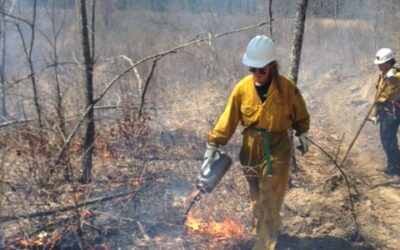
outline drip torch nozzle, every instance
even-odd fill
[[[198,190],[196,194],[191,201],[188,206],[187,206],[183,215],[183,220],[182,218],[181,224],[184,224],[191,209],[195,203],[201,199],[202,191],[200,190]]]
[[[184,217],[181,223],[184,224],[187,218],[188,213],[196,202],[200,200],[203,193],[211,193],[231,166],[232,162],[231,158],[227,155],[219,151],[216,151],[212,159],[205,159],[201,166],[200,172],[198,176],[196,185],[198,190],[196,194],[187,207],[183,215]]]

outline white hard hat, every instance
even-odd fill
[[[382,48],[376,53],[376,57],[374,61],[374,64],[382,64],[391,60],[394,59],[395,55],[395,54],[391,49],[387,48]]]
[[[248,67],[261,68],[265,66],[271,62],[276,60],[276,51],[274,43],[270,38],[264,35],[258,35],[252,39],[249,43],[245,52],[242,59],[242,63]]]

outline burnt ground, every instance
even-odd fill
[[[39,200],[32,200],[32,193],[22,197],[13,196],[16,191],[28,188],[22,183],[8,186],[8,200],[18,200],[26,210],[14,209],[13,213],[20,214],[24,211],[43,210],[73,204],[70,193],[80,202],[122,193],[131,190],[132,194],[108,199],[79,209],[80,225],[83,230],[85,249],[251,249],[253,242],[250,230],[251,214],[247,186],[237,159],[240,135],[235,135],[226,151],[232,156],[234,163],[219,185],[211,194],[205,195],[192,209],[191,216],[199,220],[200,226],[196,231],[180,223],[184,209],[188,204],[195,188],[195,181],[201,161],[204,140],[197,136],[198,132],[183,126],[167,133],[154,130],[151,136],[156,139],[145,157],[97,157],[94,166],[94,182],[87,185],[77,185],[74,193],[71,185],[60,183],[50,195],[45,192],[34,194],[36,198],[42,196],[47,202],[41,205]],[[297,155],[298,168],[292,173],[291,186],[287,193],[283,210],[283,227],[276,249],[398,249],[399,243],[397,237],[399,229],[396,217],[400,202],[398,191],[400,184],[400,177],[387,177],[379,169],[384,166],[384,155],[380,147],[377,128],[367,123],[343,167],[344,176],[327,156],[314,144],[305,156]],[[334,72],[314,81],[326,83],[301,86],[312,116],[312,129],[309,136],[317,144],[340,162],[349,144],[369,107],[369,85],[357,83],[351,75],[336,80]],[[51,216],[1,223],[6,238],[5,244],[10,249],[36,248],[55,249],[79,249],[76,210]],[[2,211],[10,211],[12,202],[8,202]],[[23,238],[32,240],[22,244]],[[47,243],[44,248],[38,243]],[[348,187],[345,176],[350,181]]]

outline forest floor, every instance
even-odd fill
[[[183,125],[178,129],[165,133],[155,133],[158,147],[149,151],[146,159],[131,158],[119,159],[97,157],[93,168],[94,183],[76,186],[62,183],[52,190],[52,195],[44,193],[34,195],[46,197],[45,205],[33,199],[33,189],[23,197],[12,194],[27,188],[23,183],[9,185],[8,200],[16,199],[28,211],[32,206],[45,210],[56,207],[70,205],[73,199],[66,194],[75,188],[74,194],[78,203],[112,195],[116,196],[69,212],[46,218],[6,222],[1,226],[5,236],[5,245],[10,249],[32,248],[79,249],[77,232],[71,229],[79,223],[82,229],[89,249],[250,249],[254,241],[250,231],[251,215],[247,184],[237,159],[240,135],[235,136],[227,149],[235,162],[216,189],[210,194],[205,195],[195,204],[185,225],[181,224],[182,214],[196,190],[195,181],[201,162],[204,142],[190,126]],[[400,232],[399,221],[395,215],[400,207],[400,177],[387,177],[381,170],[385,165],[385,159],[380,145],[377,127],[367,122],[343,167],[344,177],[335,165],[316,145],[311,145],[309,153],[304,156],[297,154],[298,168],[292,175],[291,186],[287,192],[282,212],[283,226],[277,249],[399,249],[400,241],[397,236]],[[372,84],[357,81],[353,75],[342,75],[339,79],[337,72],[333,71],[300,88],[306,98],[312,119],[312,128],[308,137],[340,162],[369,108]],[[12,203],[6,203],[2,210],[20,214],[25,210],[14,209]],[[76,222],[74,213],[79,213],[80,222]],[[117,195],[129,191],[128,195]]]

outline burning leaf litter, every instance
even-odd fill
[[[185,225],[188,229],[190,233],[196,233],[205,234],[216,237],[220,240],[225,239],[241,238],[243,236],[244,230],[243,226],[242,226],[237,223],[231,218],[227,218],[220,222],[213,221],[207,222],[203,221],[201,218],[197,218],[190,214],[189,214],[186,220]]]

